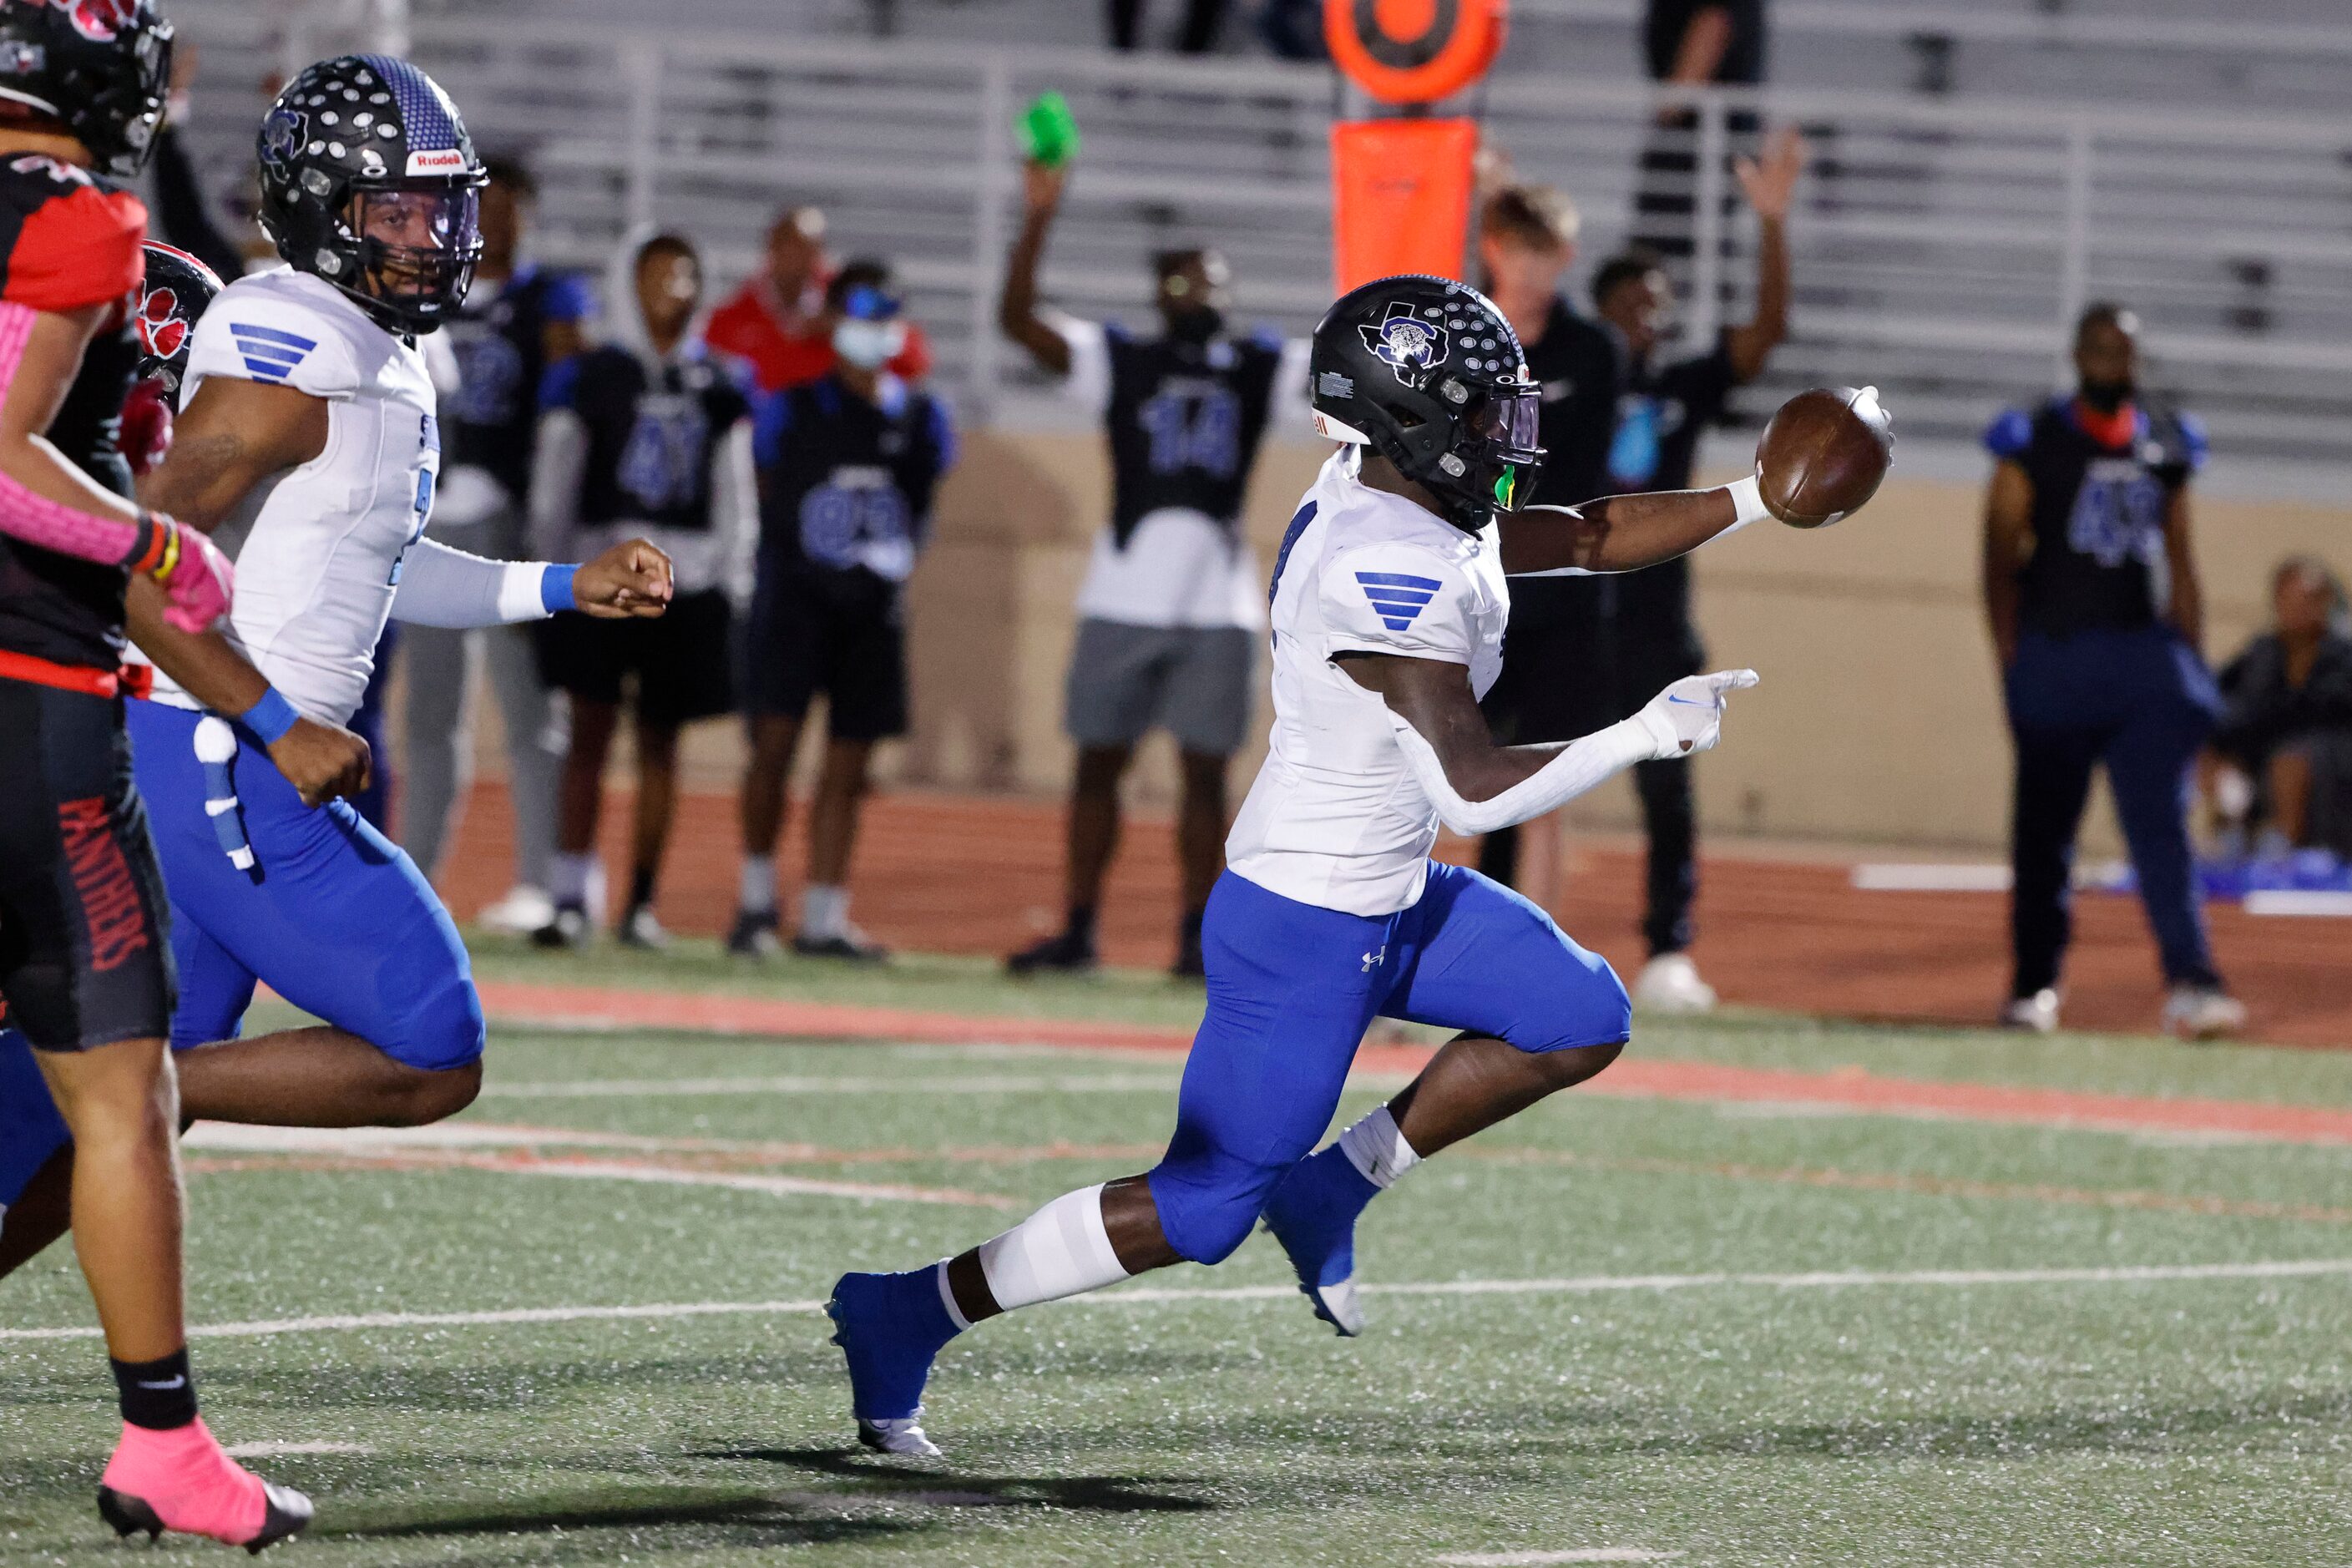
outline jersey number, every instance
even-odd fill
[[[2127,476],[2102,477],[2095,468],[2082,481],[2068,523],[2068,543],[2073,549],[2097,561],[2103,567],[2116,568],[2131,558],[2152,559],[2158,549],[2162,527],[2163,492],[2156,482],[2136,469]]]
[[[1240,418],[1239,400],[1223,387],[1199,392],[1162,392],[1143,403],[1137,411],[1138,423],[1150,439],[1149,463],[1154,473],[1168,474],[1195,468],[1220,478],[1230,478],[1237,468]]]
[[[707,443],[709,423],[698,403],[689,402],[666,408],[651,406],[655,400],[647,399],[648,406],[639,414],[619,462],[618,476],[620,486],[650,512],[658,513],[691,505],[700,494],[700,460]]]
[[[399,583],[405,553],[424,534],[427,526],[434,496],[436,474],[436,467],[440,450],[436,416],[427,414],[420,416],[420,461],[413,503],[412,528],[394,561],[388,582],[394,586]]]

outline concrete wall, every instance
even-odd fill
[[[1703,818],[1710,833],[1941,848],[1992,849],[2004,842],[2010,757],[1976,585],[1979,493],[1976,480],[1897,478],[1857,521],[1810,535],[1763,524],[1698,554],[1696,609],[1717,666],[1753,665],[1765,683],[1737,701],[1726,744],[1698,764]],[[1109,483],[1098,436],[974,433],[942,493],[936,537],[910,587],[915,732],[879,760],[884,779],[948,788],[1056,795],[1066,787],[1072,751],[1061,733],[1062,684],[1073,633],[1071,608]],[[2232,651],[2264,618],[2269,568],[2284,552],[2308,549],[2352,567],[2352,513],[2294,501],[2207,499],[2199,504],[2199,546],[2209,597],[2209,649]],[[1263,569],[1323,453],[1321,447],[1268,446],[1253,483],[1246,521]],[[730,788],[742,754],[735,725],[717,721],[689,733],[684,756],[692,787]],[[1139,805],[1166,805],[1174,789],[1173,749],[1156,737],[1140,760],[1130,795]],[[1571,807],[1573,823],[1620,828],[1636,821],[1631,793],[1620,781]],[[1264,752],[1264,666],[1252,742],[1234,769],[1236,802]],[[477,702],[478,753],[487,774],[501,772],[491,703]],[[2089,852],[2112,853],[2119,843],[2103,799],[2084,837]],[[1937,471],[1969,475],[1976,465],[1948,458]],[[629,767],[625,747],[614,764],[617,782]]]
[[[1975,483],[1895,478],[1854,522],[1810,535],[1762,525],[1698,555],[1697,612],[1717,665],[1757,667],[1765,684],[1738,700],[1725,746],[1700,764],[1701,811],[1711,831],[1933,847],[1995,847],[2005,835],[2009,755],[1976,585],[1979,494]],[[1059,732],[1060,685],[1073,633],[1069,609],[1109,483],[1098,437],[1076,435],[978,435],[942,495],[938,536],[912,586],[917,729],[894,770],[904,779],[949,786],[1050,792],[1063,787],[1071,752]],[[2218,654],[2232,649],[2261,622],[2270,565],[2292,549],[2351,555],[2352,516],[2302,503],[2203,500],[2198,536],[2210,604],[2209,646]],[[1263,566],[1326,447],[1268,447],[1253,486],[1246,522]],[[1621,786],[1580,802],[1578,818],[1595,826],[1633,821],[1631,794]],[[1143,759],[1136,796],[1164,801],[1172,786],[1172,755],[1158,745]],[[1258,712],[1254,742],[1236,773],[1236,794],[1262,754],[1266,713]],[[2110,824],[2094,822],[2092,847],[2115,843]]]

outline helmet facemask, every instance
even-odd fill
[[[1376,443],[1402,473],[1436,495],[1449,521],[1465,529],[1483,529],[1496,510],[1508,510],[1517,504],[1545,455],[1538,440],[1538,401],[1536,386],[1516,376],[1492,385],[1480,385],[1450,375],[1439,377],[1428,391],[1461,413],[1453,425],[1453,444],[1440,451],[1422,433],[1431,428],[1401,407],[1388,411],[1402,428],[1402,440]]]
[[[345,205],[340,221],[358,249],[357,273],[347,288],[410,331],[432,331],[463,301],[483,249],[479,220],[479,192],[487,179],[478,174],[455,180],[404,181],[383,185],[357,184]]]

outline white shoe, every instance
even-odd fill
[[[628,911],[615,931],[616,940],[625,946],[648,951],[665,951],[670,946],[670,935],[657,920],[651,905],[636,905]]]
[[[940,1449],[929,1439],[919,1424],[920,1409],[914,1415],[907,1418],[874,1420],[858,1419],[858,1441],[866,1447],[880,1452],[906,1457],[927,1458],[943,1458]]]
[[[1692,960],[1684,952],[1662,954],[1650,960],[1637,979],[1633,1000],[1645,1010],[1669,1015],[1696,1015],[1712,1011],[1717,1003],[1717,992],[1701,978]]]
[[[475,922],[485,930],[509,935],[527,935],[551,924],[555,919],[555,906],[550,895],[535,886],[519,883],[496,902],[478,911]]]
[[[2186,984],[2175,986],[2168,995],[2161,1019],[2166,1031],[2187,1040],[2202,1041],[2222,1038],[2242,1030],[2248,1020],[2245,1005],[2218,988]]]
[[[2000,1013],[1999,1022],[2001,1028],[2042,1034],[2051,1034],[2058,1028],[2060,995],[2053,988],[2044,988],[2029,996],[2014,998],[2006,1005]]]

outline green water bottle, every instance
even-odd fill
[[[1018,127],[1026,159],[1050,168],[1062,166],[1075,157],[1081,144],[1078,129],[1066,100],[1059,92],[1046,91],[1034,100],[1021,117]]]

